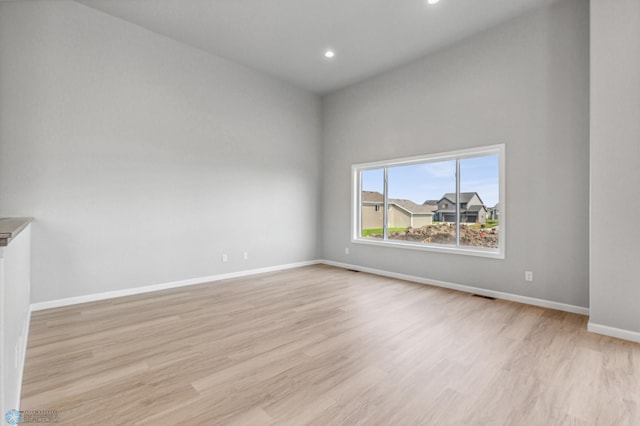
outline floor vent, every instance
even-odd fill
[[[490,300],[495,300],[495,298],[493,297],[487,296],[476,294],[472,295],[475,297],[478,297]]]

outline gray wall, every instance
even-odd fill
[[[588,251],[589,235],[588,203],[589,155],[589,5],[587,0],[564,0],[556,4],[530,13],[414,63],[324,97],[323,207],[324,257],[331,260],[587,307],[589,303]],[[507,206],[508,222],[505,260],[501,260],[350,244],[350,164],[454,150],[497,143],[506,143],[507,179],[507,197],[500,207]],[[524,282],[524,270],[534,271],[534,284]],[[345,247],[350,247],[350,255],[345,255]]]
[[[591,323],[633,331],[640,333],[640,229],[635,220],[640,206],[640,2],[636,0],[591,0],[591,7],[591,178],[591,319]],[[616,207],[616,211],[611,210],[612,205]]]
[[[32,302],[42,301],[155,284],[318,258],[320,110],[318,97],[258,73],[76,3],[58,0],[54,2],[0,2],[0,216],[34,216]],[[229,253],[229,263],[220,263],[221,253]],[[246,249],[250,260],[241,260]]]

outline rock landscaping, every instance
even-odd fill
[[[437,244],[455,244],[456,239],[455,236],[456,228],[454,224],[444,223],[430,225],[419,228],[408,227],[405,231],[389,233],[389,239],[394,240],[403,240],[407,241]],[[498,227],[488,228],[483,228],[462,224],[460,228],[460,245],[467,246],[493,248],[498,248]],[[382,238],[382,235],[375,234],[369,236],[375,238]]]

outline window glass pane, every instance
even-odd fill
[[[384,223],[384,169],[380,169],[364,170],[361,173],[361,236],[366,238],[383,239],[384,235],[383,229]]]
[[[460,159],[460,192],[461,212],[460,245],[464,246],[498,248],[499,218],[499,157],[495,155]]]
[[[455,211],[456,161],[451,161],[433,162],[411,165],[391,167],[388,170],[388,202],[389,208],[388,215],[389,239],[430,244],[456,245]],[[452,200],[451,192],[454,196]]]

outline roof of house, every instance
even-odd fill
[[[382,193],[371,191],[362,191],[362,198],[361,198],[363,202],[369,202],[380,203],[384,202],[384,197]]]
[[[413,214],[432,214],[437,208],[437,206],[425,205],[419,205],[410,200],[402,199],[388,199],[389,204],[393,204]],[[373,191],[362,191],[362,202],[369,203],[384,203],[384,197],[381,193]]]
[[[427,200],[422,204],[425,205],[430,205],[437,206],[439,200]]]
[[[419,205],[409,200],[403,199],[390,199],[388,203],[394,204],[414,214],[432,214],[437,208],[436,206],[424,205]]]
[[[485,206],[483,205],[471,205],[473,206],[469,206],[467,210],[468,211],[476,212],[482,210],[482,209],[486,210]]]
[[[483,203],[480,197],[477,193],[478,192],[461,192],[460,195],[460,202],[463,203],[467,203],[472,199],[474,195],[477,196],[481,203],[483,204]],[[454,204],[456,201],[456,193],[445,193],[441,199],[441,200],[445,198],[453,202]]]

